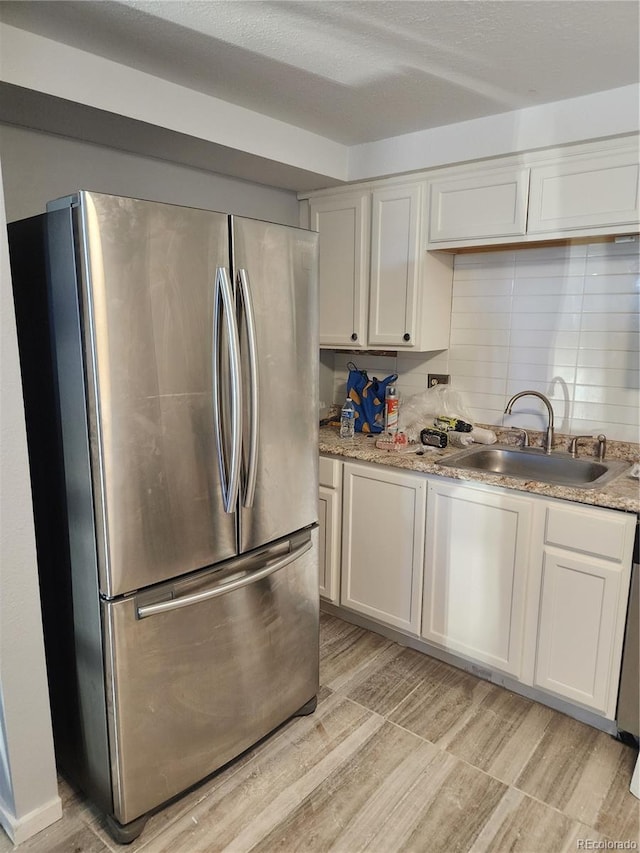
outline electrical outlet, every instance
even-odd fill
[[[450,374],[428,374],[427,381],[428,389],[437,385],[449,384],[450,380]]]

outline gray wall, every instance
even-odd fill
[[[19,842],[61,816],[61,806],[57,790],[47,686],[36,565],[36,558],[23,405],[9,265],[4,205],[0,196],[0,553],[0,823],[14,841]]]
[[[0,198],[0,254],[2,355],[0,377],[0,507],[2,518],[0,541],[0,823],[15,841],[22,841],[59,817],[62,809],[57,795],[40,614],[32,512],[14,316],[9,273],[4,209]],[[0,188],[3,183],[7,222],[44,212],[45,202],[81,188],[219,210],[292,225],[299,224],[296,194],[70,139],[0,124]]]
[[[156,159],[148,158],[72,139],[0,124],[0,158],[3,164],[4,190],[7,222],[44,212],[46,201],[84,189],[217,210],[292,225],[298,225],[298,205],[295,193],[250,183]]]

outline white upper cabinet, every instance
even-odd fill
[[[369,271],[370,196],[369,191],[310,199],[310,228],[321,233],[319,244],[319,319],[321,347],[339,347],[360,348],[366,346],[366,317]]]
[[[528,233],[545,233],[597,227],[624,225],[639,219],[640,167],[637,150],[614,155],[578,157],[531,169]]]
[[[436,170],[427,176],[428,210],[427,249],[454,249],[534,242],[543,240],[636,233],[640,231],[639,188],[640,161],[638,141],[636,137],[631,140],[617,140],[573,146],[548,152],[531,152],[491,161]]]
[[[371,264],[369,316],[369,343],[375,345],[403,347],[415,340],[416,306],[419,284],[420,234],[422,187],[418,184],[402,187],[397,187],[374,191],[372,201]]]
[[[408,184],[388,185],[354,194],[323,195],[309,199],[310,227],[320,232],[320,345],[324,348],[437,350],[448,348],[451,304],[452,258],[446,255],[431,255],[425,252],[423,182],[413,182]]]
[[[529,180],[529,169],[514,167],[509,169],[494,170],[478,175],[469,175],[462,179],[445,179],[431,183],[429,205],[429,243],[511,235],[525,235],[527,222],[527,199]]]

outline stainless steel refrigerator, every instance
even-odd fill
[[[48,205],[46,214],[8,226],[26,412],[47,658],[57,754],[61,770],[86,791],[105,813],[114,838],[128,842],[140,832],[148,813],[224,765],[294,714],[313,712],[318,685],[317,466],[317,235],[309,231],[207,211],[83,191]]]

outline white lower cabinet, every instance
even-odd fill
[[[375,465],[344,463],[341,605],[368,616],[382,623],[417,635],[419,631],[424,548],[426,481],[424,476],[387,469]]]
[[[547,506],[534,685],[586,706],[612,719],[615,715],[635,524],[635,516],[600,509]]]
[[[462,484],[431,481],[428,488],[427,536],[423,601],[422,636],[430,642],[475,661],[481,662],[517,678],[522,676],[527,579],[531,537],[532,501],[528,498]]]
[[[320,517],[320,596],[380,623],[425,640],[425,652],[431,646],[508,676],[537,691],[541,699],[545,693],[613,720],[615,715],[630,578],[636,515],[489,486],[420,475],[378,465],[321,458]]]
[[[318,507],[319,529],[319,593],[321,597],[335,604],[339,602],[340,578],[340,552],[342,517],[342,463],[338,460],[321,457],[319,463],[319,500]]]

